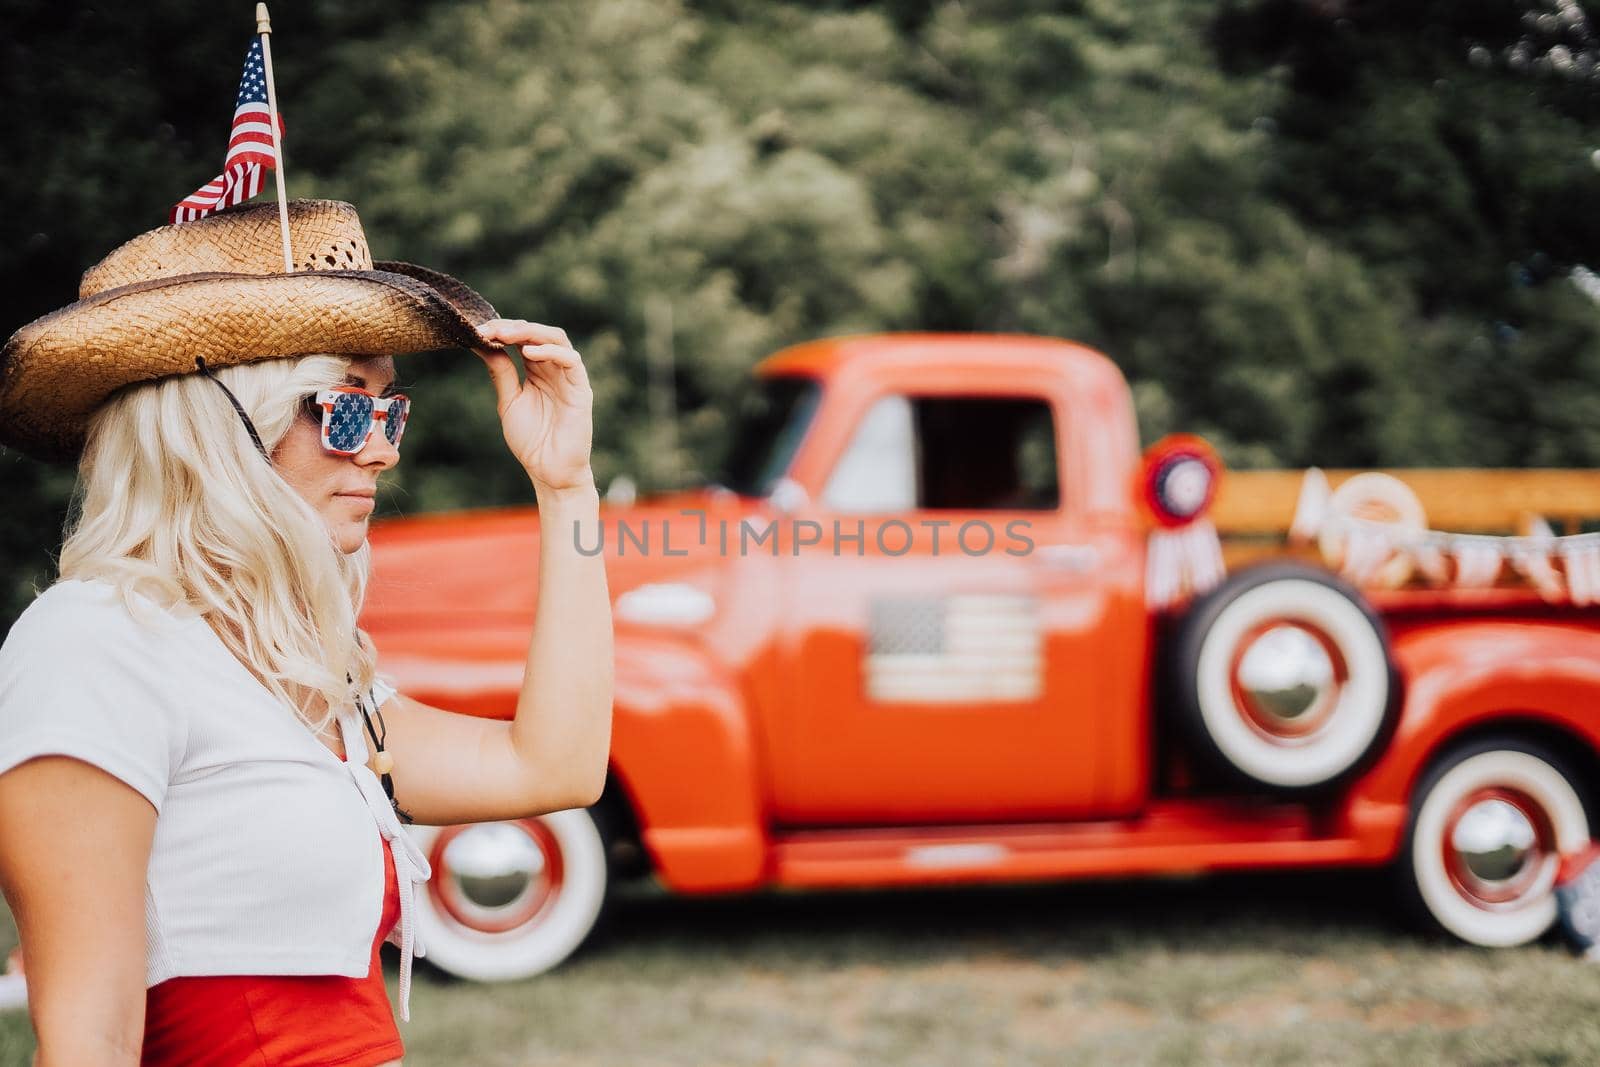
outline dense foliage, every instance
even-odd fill
[[[1600,458],[1600,239],[1600,18],[1576,0],[1147,0],[968,0],[936,4],[706,0],[560,0],[409,5],[400,20],[369,0],[276,4],[279,95],[287,119],[290,192],[355,201],[378,256],[411,259],[460,274],[508,313],[566,325],[588,360],[597,395],[596,474],[628,473],[647,488],[691,481],[713,469],[733,398],[753,361],[782,344],[822,335],[876,329],[1017,330],[1075,337],[1105,349],[1132,378],[1147,436],[1182,428],[1210,435],[1233,464],[1589,465]],[[12,326],[70,300],[76,273],[216,170],[249,19],[193,18],[193,4],[25,5],[5,0],[0,137],[11,163],[0,171],[0,264]],[[528,500],[520,474],[504,456],[480,364],[438,354],[408,364],[419,402],[390,508],[413,510]],[[0,619],[46,578],[71,475],[0,451],[0,477],[10,504],[0,524]]]

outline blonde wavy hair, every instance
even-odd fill
[[[104,404],[91,420],[60,564],[61,579],[101,579],[118,588],[132,611],[136,594],[168,606],[187,606],[204,617],[228,649],[313,731],[324,732],[341,709],[373,682],[372,644],[357,625],[371,562],[367,545],[348,555],[339,550],[322,519],[257,451],[223,391],[199,374],[185,374],[125,388]],[[253,362],[214,371],[244,406],[270,454],[302,411],[305,396],[345,382],[351,358],[318,355]]]

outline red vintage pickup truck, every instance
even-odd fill
[[[421,930],[430,960],[458,975],[489,981],[530,975],[558,964],[587,936],[616,880],[651,876],[674,893],[1023,881],[1246,868],[1393,865],[1420,911],[1455,936],[1483,946],[1518,945],[1541,936],[1556,919],[1552,888],[1560,856],[1587,844],[1600,768],[1600,640],[1593,612],[1508,582],[1477,589],[1409,587],[1364,593],[1320,565],[1284,557],[1239,568],[1211,589],[1163,610],[1150,606],[1151,464],[1141,453],[1128,384],[1105,356],[1064,340],[1007,336],[883,335],[819,341],[774,354],[759,365],[722,483],[602,510],[602,531],[579,549],[604,553],[616,603],[616,694],[611,779],[599,805],[518,822],[413,829],[435,866]],[[418,516],[374,528],[374,582],[365,619],[388,675],[419,700],[490,717],[512,714],[536,598],[537,518],[532,508]],[[1180,462],[1171,481],[1192,511],[1210,489]]]

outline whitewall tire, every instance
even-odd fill
[[[608,876],[605,844],[595,821],[586,810],[574,809],[523,820],[444,827],[412,827],[407,830],[429,858],[433,873],[422,894],[417,925],[430,963],[461,978],[483,981],[517,980],[541,973],[561,964],[584,940],[596,924],[606,897]]]
[[[1569,775],[1554,758],[1530,745],[1509,741],[1480,743],[1457,753],[1427,773],[1414,795],[1401,869],[1415,904],[1445,931],[1468,943],[1489,947],[1519,946],[1537,939],[1557,921],[1557,908],[1553,887],[1562,854],[1582,849],[1590,839],[1589,821],[1580,796]]]
[[[1201,758],[1237,780],[1270,790],[1291,793],[1321,790],[1346,779],[1374,751],[1391,723],[1396,702],[1394,674],[1382,625],[1357,592],[1327,573],[1308,567],[1281,564],[1242,572],[1193,607],[1175,643],[1175,702],[1184,727]]]

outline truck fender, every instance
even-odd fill
[[[1502,727],[1510,734],[1530,732],[1580,745],[1583,751],[1571,753],[1581,767],[1591,766],[1600,747],[1600,632],[1558,624],[1506,620],[1450,623],[1406,633],[1394,640],[1394,653],[1404,685],[1403,705],[1393,738],[1384,754],[1353,787],[1349,813],[1367,804],[1375,815],[1380,807],[1397,814],[1395,846],[1413,788],[1428,766],[1446,749],[1467,737]]]
[[[615,653],[615,688],[611,764],[632,803],[642,843],[663,883],[680,892],[752,889],[763,881],[767,848],[757,756],[748,708],[734,676],[689,640],[671,635],[628,633],[619,628]]]

